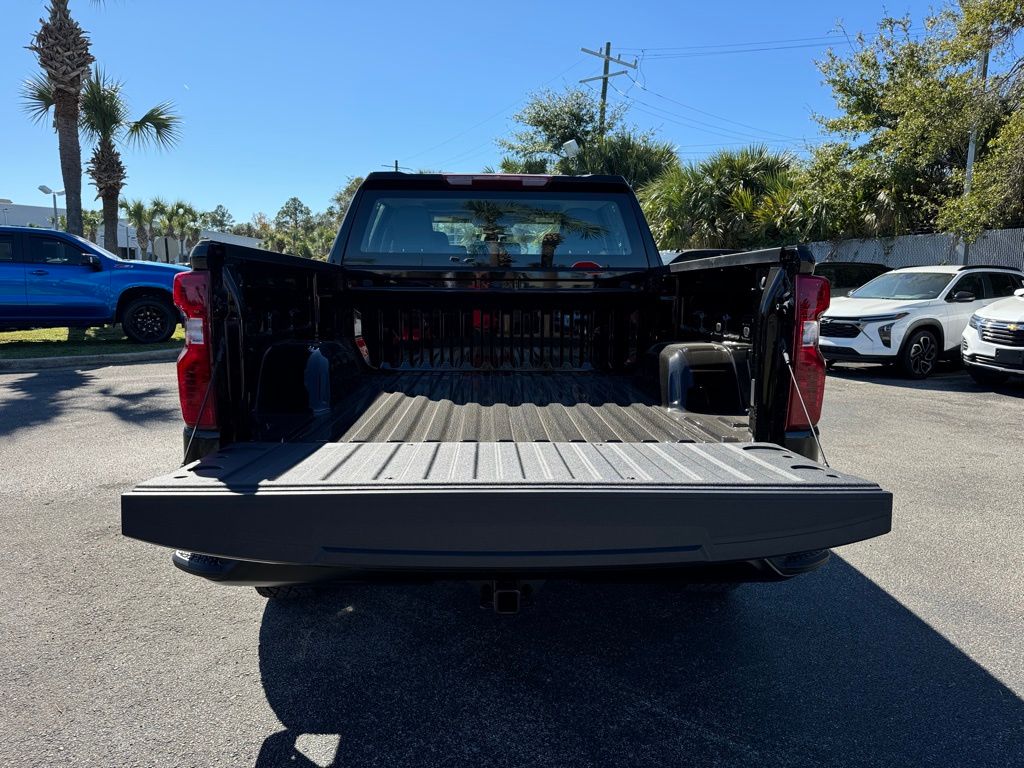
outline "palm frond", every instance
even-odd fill
[[[103,139],[113,141],[127,121],[128,107],[121,93],[122,83],[108,77],[100,67],[96,67],[82,88],[80,125],[83,132],[91,141],[97,142]]]
[[[137,120],[128,124],[126,130],[126,135],[130,143],[137,145],[155,145],[162,148],[172,147],[180,138],[181,117],[173,111],[175,107],[171,101],[165,101],[153,107]]]
[[[55,94],[48,77],[43,73],[38,73],[22,82],[21,89],[22,107],[34,123],[42,123],[55,105]]]

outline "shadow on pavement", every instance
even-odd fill
[[[848,365],[839,364],[828,371],[828,376],[853,381],[868,381],[885,385],[924,391],[957,392],[977,393],[990,392],[1024,398],[1024,380],[1013,379],[994,387],[977,385],[964,368],[950,363],[943,363],[931,377],[923,380],[908,379],[896,366],[862,364]]]
[[[70,398],[75,391],[87,385],[92,378],[88,372],[80,370],[62,370],[35,372],[24,374],[12,374],[0,388],[0,434],[6,435],[45,424],[58,418],[74,403]]]
[[[0,434],[8,435],[54,421],[73,408],[95,407],[80,396],[84,393],[99,396],[101,405],[96,409],[109,412],[128,423],[146,425],[152,423],[165,424],[178,414],[176,397],[167,405],[167,396],[177,392],[172,378],[165,387],[151,387],[143,391],[118,392],[113,387],[93,388],[98,380],[91,371],[99,366],[71,369],[48,370],[26,373],[10,373],[0,385]]]
[[[97,390],[106,399],[103,409],[111,413],[126,422],[134,424],[144,424],[154,422],[162,425],[175,418],[179,412],[176,406],[161,405],[160,401],[171,391],[168,387],[152,387],[143,391],[131,392],[117,392],[111,388],[107,387]]]
[[[556,583],[542,589],[535,605],[510,620],[477,609],[471,587],[451,584],[421,587],[341,587],[306,601],[267,604],[261,628],[260,667],[267,700],[286,729],[266,739],[256,766],[367,765],[756,765],[819,766],[904,765],[1003,766],[1024,764],[1024,701],[842,559],[835,558],[826,570],[783,585],[748,585],[726,598],[673,594],[663,587],[596,586]],[[319,757],[302,746],[311,733],[327,735]]]

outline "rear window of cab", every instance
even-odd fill
[[[361,198],[342,262],[350,266],[386,267],[540,269],[647,268],[648,261],[629,196],[622,194],[606,194],[458,190],[418,191],[368,190]]]

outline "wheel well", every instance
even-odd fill
[[[938,322],[930,320],[922,320],[912,325],[904,335],[901,351],[909,339],[912,333],[918,330],[925,329],[929,330],[936,336],[940,350],[940,355],[945,349],[944,334],[941,326]]]
[[[173,301],[171,293],[169,291],[151,287],[139,287],[137,288],[130,288],[124,291],[119,298],[115,318],[115,322],[121,322],[124,310],[126,306],[136,299],[145,296],[152,296],[163,300],[173,307]]]

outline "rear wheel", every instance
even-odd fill
[[[294,585],[272,586],[259,586],[255,587],[256,592],[262,597],[273,600],[282,601],[298,599],[309,596],[313,591],[312,585],[302,584]]]
[[[968,372],[976,384],[983,386],[995,386],[1004,383],[1008,378],[1008,374],[1003,373],[973,366],[967,366]]]
[[[167,299],[154,295],[144,295],[133,300],[126,306],[122,315],[122,327],[125,334],[131,341],[142,344],[164,342],[170,338],[179,320],[176,310]]]
[[[903,371],[908,377],[915,379],[925,379],[933,373],[939,356],[939,344],[935,333],[927,329],[919,329],[911,332],[904,343],[900,353],[900,364]]]

